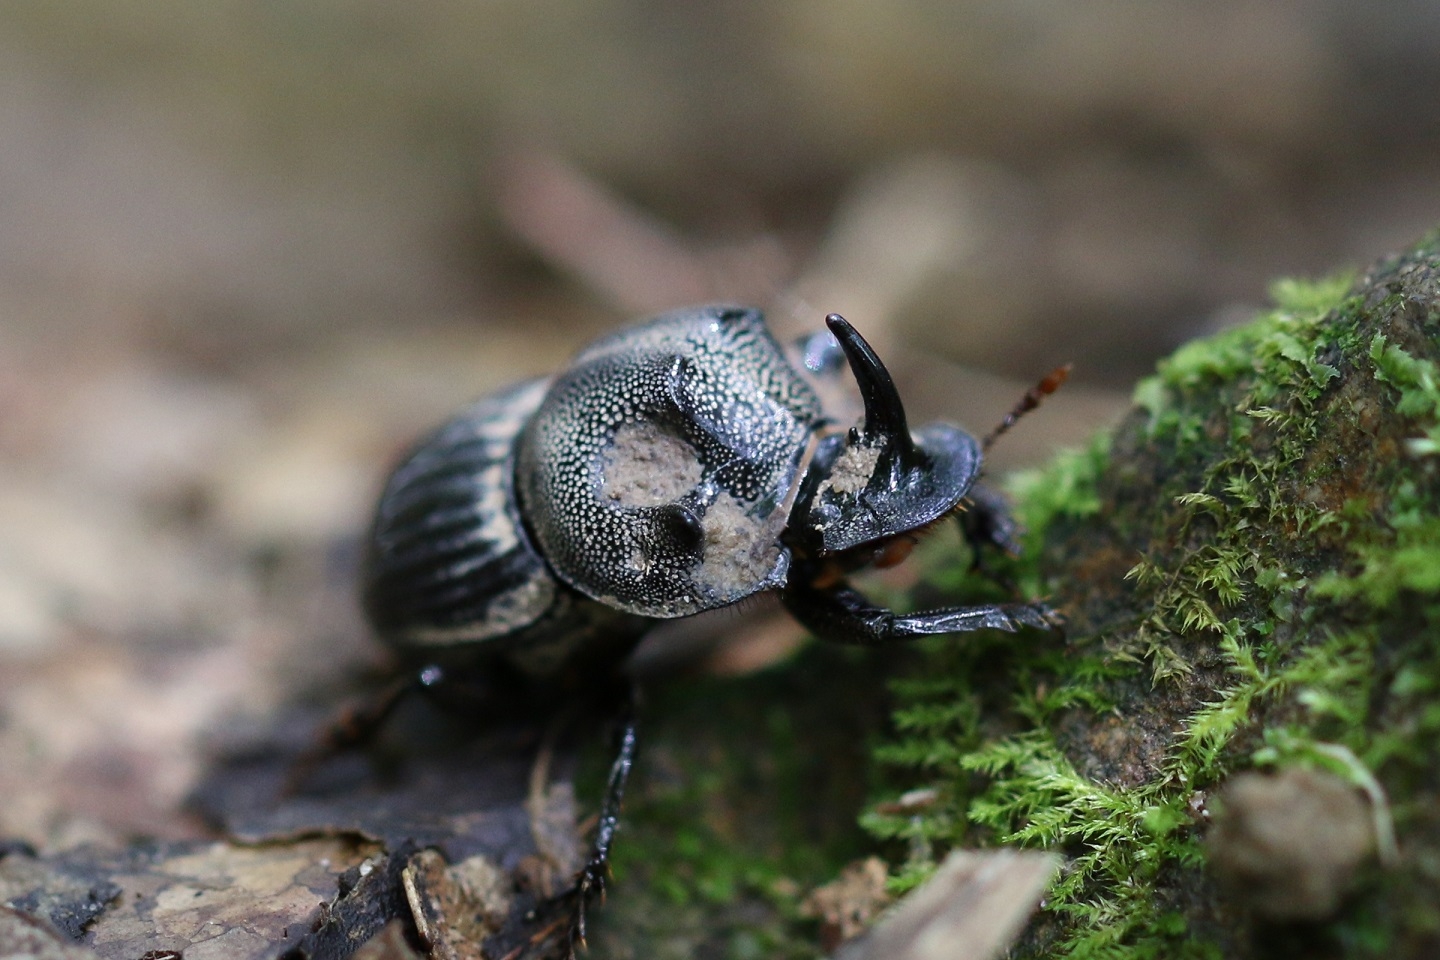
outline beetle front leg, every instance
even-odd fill
[[[576,878],[572,893],[576,897],[574,920],[570,935],[569,954],[573,959],[576,945],[585,945],[587,910],[591,897],[603,897],[608,879],[610,851],[618,825],[625,788],[634,763],[637,748],[636,691],[632,685],[626,699],[617,755],[612,763],[599,815],[595,839],[589,859]]]
[[[1013,603],[944,608],[907,614],[899,614],[874,604],[852,588],[842,585],[825,588],[791,584],[781,594],[782,602],[795,618],[822,639],[847,644],[875,646],[922,636],[969,632],[984,629],[1014,632],[1025,626],[1051,631],[1062,623],[1058,613],[1043,603]]]
[[[976,485],[966,494],[970,505],[956,516],[966,541],[975,549],[975,566],[982,565],[981,553],[986,546],[993,546],[1012,556],[1020,554],[1020,527],[1011,514],[1007,498],[998,491],[983,485]]]

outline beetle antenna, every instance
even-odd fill
[[[983,440],[981,445],[982,451],[988,451],[993,442],[1010,429],[1021,417],[1037,408],[1045,398],[1060,388],[1067,379],[1073,364],[1067,363],[1053,370],[1033,387],[1028,390],[1022,398],[1003,419]]]
[[[865,417],[864,437],[892,444],[902,457],[910,452],[913,446],[902,402],[890,374],[871,346],[840,314],[832,313],[826,317],[826,324],[841,346],[859,386],[863,401]]]

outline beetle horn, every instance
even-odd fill
[[[919,530],[954,511],[979,474],[982,459],[979,443],[959,428],[938,422],[925,425],[913,436],[892,378],[869,344],[838,314],[827,315],[826,325],[838,342],[857,381],[864,403],[864,426],[850,429],[848,436],[836,433],[820,439],[792,511],[788,539],[810,555],[838,554],[864,545],[883,546],[887,540]]]
[[[865,439],[892,450],[903,459],[912,451],[913,444],[902,402],[889,372],[866,340],[839,314],[832,313],[826,317],[826,324],[841,346],[859,386],[864,405],[865,422],[863,434]]]

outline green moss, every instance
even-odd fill
[[[598,912],[591,956],[599,960],[638,957],[654,960],[700,956],[737,959],[806,960],[820,956],[814,921],[799,916],[800,902],[811,889],[833,878],[845,864],[869,852],[869,844],[853,820],[867,793],[867,737],[884,722],[883,683],[876,684],[873,654],[816,643],[785,664],[742,678],[675,677],[650,685],[641,714],[641,747],[612,861],[614,880],[606,908]],[[608,760],[605,750],[594,751],[581,796],[598,796]]]
[[[1440,375],[1434,361],[1413,357],[1397,345],[1386,343],[1384,334],[1377,333],[1371,342],[1370,357],[1376,368],[1376,378],[1393,386],[1400,393],[1396,409],[1400,414],[1428,419],[1429,425],[1422,437],[1411,439],[1408,445],[1411,453],[1423,456],[1440,452]]]
[[[1135,412],[1115,433],[1012,484],[1032,548],[1013,577],[1056,600],[1072,616],[1069,637],[987,637],[929,644],[921,671],[896,683],[895,734],[877,756],[905,777],[897,789],[929,786],[937,799],[929,808],[904,817],[871,810],[862,821],[875,836],[908,844],[896,886],[914,885],[947,847],[994,843],[1044,847],[1066,853],[1069,861],[1022,953],[1079,957],[1284,955],[1240,922],[1202,873],[1207,794],[1232,771],[1251,766],[1318,764],[1346,777],[1372,797],[1380,833],[1392,827],[1426,856],[1393,860],[1345,912],[1313,935],[1329,951],[1358,957],[1411,950],[1440,927],[1440,814],[1440,704],[1440,422],[1440,238],[1357,281],[1283,282],[1272,288],[1276,306],[1250,324],[1183,347],[1135,389]]]

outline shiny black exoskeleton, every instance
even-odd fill
[[[577,675],[608,683],[641,635],[657,622],[733,604],[761,591],[776,591],[788,611],[823,639],[875,645],[919,635],[1052,626],[1057,618],[1043,603],[1022,603],[946,608],[902,615],[874,605],[844,582],[847,572],[902,556],[916,532],[968,506],[967,535],[1008,547],[1008,526],[995,497],[968,496],[982,468],[981,444],[957,427],[932,423],[912,432],[891,377],[865,340],[838,314],[790,360],[755,310],[713,305],[671,313],[597,341],[555,378],[521,384],[473,404],[419,445],[391,476],[377,507],[364,573],[364,607],[380,635],[418,666],[438,662],[451,672],[495,668],[533,679]],[[580,936],[585,899],[603,884],[605,860],[634,746],[633,723],[622,740],[593,858],[578,880]],[[865,416],[855,426],[830,419],[812,384],[839,376],[844,359],[859,385]]]

